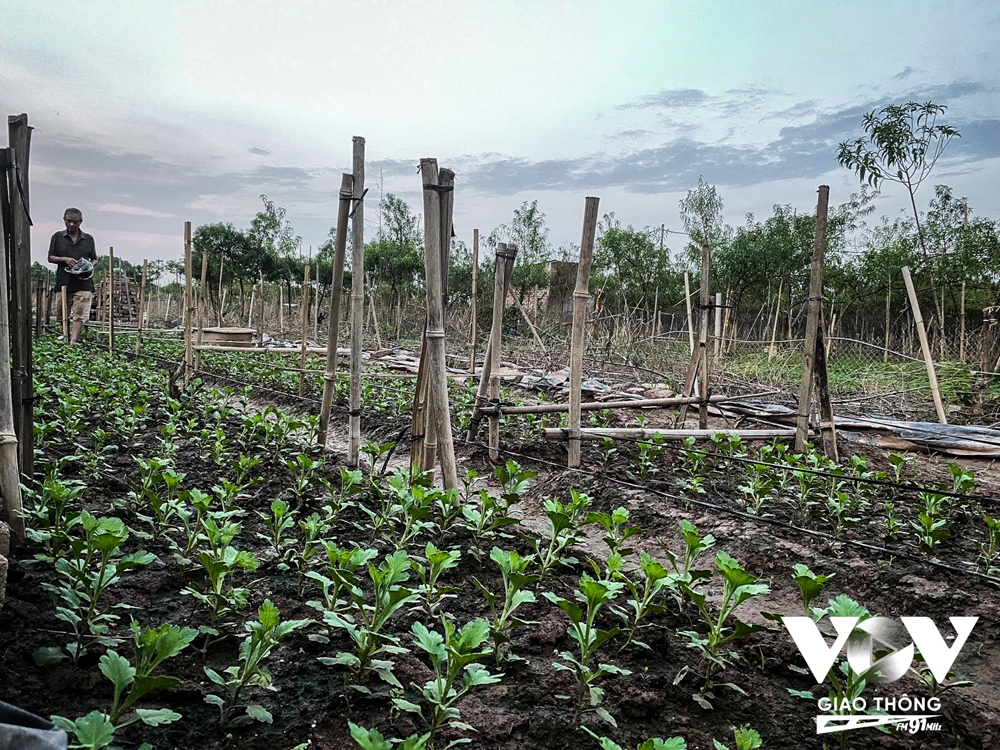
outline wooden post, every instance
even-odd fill
[[[776,303],[776,307],[774,321],[771,336],[771,341],[769,351],[769,360],[773,358],[776,354],[776,331],[780,314],[781,295],[783,287],[783,277],[779,282],[779,288]]]
[[[659,288],[657,287],[654,293],[654,304],[651,328],[651,337],[656,338],[659,332],[659,321],[658,300]]]
[[[278,305],[279,309],[278,314],[279,333],[283,334],[284,330],[284,301],[283,297],[284,293],[284,288],[279,280],[278,284],[279,288]],[[220,322],[221,320],[221,312],[220,314]]]
[[[473,231],[472,279],[471,280],[471,333],[470,360],[469,371],[474,374],[475,370],[478,332],[477,315],[478,273],[479,239],[479,231],[476,227]]]
[[[501,366],[500,354],[501,350],[501,338],[503,313],[506,308],[506,300],[509,293],[513,269],[518,249],[517,245],[508,243],[506,252],[508,256],[505,261],[503,302],[500,312],[500,322],[496,346],[492,349],[491,356],[489,387],[489,397],[494,403],[499,403],[501,388],[501,380],[500,376]],[[488,420],[488,444],[491,448],[489,453],[491,460],[497,460],[499,456],[499,415],[491,415]]]
[[[927,371],[933,399],[939,423],[948,424],[942,401],[932,357],[919,305],[908,266],[902,267],[902,273],[913,316],[914,323],[916,327],[925,364]]]
[[[24,526],[20,485],[18,438],[16,432],[12,382],[10,320],[8,307],[5,303],[8,299],[8,266],[4,238],[9,228],[4,226],[4,212],[0,209],[0,522],[5,522],[19,542],[24,543]],[[2,586],[0,587],[0,602],[3,598]],[[0,187],[0,195],[7,192]]]
[[[720,349],[722,329],[722,307],[723,301],[721,292],[717,292],[715,296],[714,325],[714,360],[717,364],[720,360]]]
[[[318,433],[318,443],[325,448],[327,438],[336,380],[337,349],[338,345],[346,248],[347,230],[353,190],[353,175],[345,173],[342,177],[342,184],[340,189],[335,241],[334,258],[327,340],[326,367]]]
[[[805,339],[803,358],[803,370],[800,384],[795,446],[795,451],[801,453],[807,438],[811,408],[818,333],[822,309],[824,255],[825,251],[829,196],[829,186],[821,185],[818,190],[818,199],[813,252],[810,274],[810,281]]]
[[[317,287],[313,296],[313,327],[314,337],[318,344],[320,338],[319,333],[319,313],[320,295],[319,272],[320,265],[317,259],[314,269],[314,274]]]
[[[184,224],[184,266],[185,270],[184,309],[183,315],[185,348],[184,357],[184,381],[186,385],[189,381],[193,362],[192,336],[193,316],[192,265],[191,223],[187,220]]]
[[[497,373],[496,380],[497,397],[499,393],[499,369],[502,322],[511,275],[518,248],[499,242],[496,249],[494,295],[491,330],[484,357],[484,363],[481,369],[476,399],[467,436],[469,442],[476,440],[482,416],[481,410],[487,401],[492,387],[494,369]]]
[[[13,278],[8,293],[13,316],[8,323],[14,327],[11,339],[12,397],[14,409],[14,424],[18,439],[17,449],[20,470],[30,484],[33,480],[34,452],[33,377],[30,278],[31,273],[30,210],[30,194],[29,175],[31,128],[26,114],[8,116],[9,158],[8,182],[10,215],[12,226],[6,229],[11,238],[8,266]]]
[[[35,293],[35,336],[40,338],[43,328],[43,313],[44,297],[43,280],[39,279],[36,284]]]
[[[135,353],[139,355],[141,348],[141,340],[143,329],[146,306],[146,289],[148,270],[148,260],[144,258],[143,263],[140,291],[139,306],[137,326],[135,346]]]
[[[883,358],[883,362],[887,364],[890,344],[890,332],[891,320],[890,316],[891,296],[891,283],[892,277],[890,273],[887,282],[886,308],[885,313],[885,340]]]
[[[114,254],[113,247],[109,247],[108,287],[109,287],[108,307],[109,333],[109,351],[114,353],[114,315],[115,311],[114,300],[114,288],[115,284],[114,269]]]
[[[301,299],[301,318],[300,367],[303,371],[306,368],[307,356],[309,317],[309,295],[310,265],[304,264],[304,276]],[[305,393],[305,373],[300,371],[299,376],[298,394],[301,398]]]
[[[50,324],[52,303],[51,274],[47,269],[44,284],[45,310],[44,315],[44,327],[47,328]]]
[[[568,441],[568,468],[579,468],[581,459],[580,431],[581,425],[582,379],[585,323],[590,296],[589,291],[589,282],[598,215],[599,197],[586,197],[585,202],[585,209],[576,284],[573,294],[573,314],[570,359]]]
[[[708,319],[710,304],[709,288],[711,248],[708,243],[703,243],[702,248],[700,279],[700,291],[699,302],[701,310],[699,317],[699,395],[702,400],[699,406],[699,429],[707,429],[708,369],[707,341],[708,337]]]
[[[365,140],[361,137],[353,137],[353,175],[352,264],[351,317],[351,343],[349,417],[349,444],[347,464],[355,468],[359,463],[361,443],[361,390],[362,352],[364,328],[364,213],[363,199],[365,176]]]
[[[445,356],[444,303],[444,277],[448,268],[441,264],[447,250],[442,246],[450,243],[450,237],[445,238],[444,225],[448,225],[446,208],[442,213],[443,193],[437,188],[453,189],[454,173],[449,170],[441,170],[440,176],[436,160],[425,158],[420,160],[420,169],[423,185],[427,324],[426,336],[428,375],[428,399],[429,413],[428,426],[436,439],[440,458],[442,483],[445,489],[457,487],[458,481],[448,399]],[[425,440],[425,456],[430,447],[430,440]]]
[[[685,271],[684,276],[685,296],[687,316],[687,320],[689,339],[689,345],[690,353],[693,354],[695,349],[694,331],[692,310],[690,284],[689,281],[689,273]]]
[[[962,285],[960,303],[961,307],[960,316],[960,347],[959,358],[961,362],[965,362],[966,326],[965,325],[966,320],[965,305],[965,300],[966,282],[963,278]]]
[[[200,280],[198,291],[198,302],[197,306],[198,314],[198,328],[196,338],[197,345],[201,347],[203,340],[203,330],[206,324],[207,304],[207,279],[208,257],[208,252],[203,250]],[[200,370],[201,358],[201,350],[197,349],[195,355],[194,367],[195,371]]]
[[[380,332],[380,326],[375,307],[375,295],[374,293],[369,296],[369,309],[371,320],[375,334],[377,350],[383,348]]]
[[[220,254],[220,262],[219,275],[218,292],[219,306],[217,320],[218,327],[223,327],[223,311],[225,298],[223,292],[224,264],[224,255]]]
[[[831,397],[829,390],[827,359],[828,349],[828,339],[825,328],[825,323],[821,307],[817,338],[814,372],[815,384],[819,403],[820,415],[819,426],[824,454],[835,462],[839,462],[839,456],[836,440],[836,429]]]

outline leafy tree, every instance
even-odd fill
[[[668,249],[661,251],[654,238],[660,230],[648,228],[638,230],[630,226],[624,229],[613,213],[608,213],[602,219],[594,256],[594,271],[590,284],[602,288],[602,297],[609,305],[620,308],[641,306],[652,309],[658,290],[660,302],[665,305],[667,299],[681,296],[683,272],[671,262]]]
[[[956,128],[936,122],[948,107],[928,102],[922,104],[912,101],[902,105],[891,105],[864,115],[862,123],[865,135],[856,139],[840,143],[837,156],[839,164],[857,172],[860,180],[877,189],[882,181],[897,182],[905,188],[909,197],[919,240],[925,259],[928,253],[915,200],[916,191],[929,174],[951,140],[961,135]]]
[[[724,202],[715,187],[706,183],[703,177],[699,176],[698,186],[693,190],[689,190],[685,199],[680,201],[681,218],[686,231],[691,237],[686,249],[690,260],[697,265],[700,261],[702,245],[707,243],[716,250],[731,234],[731,229],[723,222],[722,213]]]
[[[546,267],[551,255],[551,248],[548,241],[548,229],[545,225],[545,214],[540,211],[537,200],[524,203],[514,211],[510,225],[503,224],[496,228],[487,239],[487,246],[494,249],[500,241],[518,245],[518,253],[511,281],[511,285],[517,292],[522,303],[526,295],[530,290],[549,285],[549,276]]]
[[[375,240],[365,246],[365,264],[375,291],[382,287],[392,299],[398,300],[411,294],[423,278],[424,264],[422,237],[418,227],[418,218],[412,214],[409,205],[392,193],[386,193],[379,204],[379,230]]]

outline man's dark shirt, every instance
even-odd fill
[[[94,262],[98,259],[95,243],[92,236],[80,230],[76,243],[72,241],[66,229],[53,234],[50,243],[49,256],[66,257],[77,259],[87,258]],[[56,281],[56,292],[65,286],[69,295],[82,291],[94,292],[95,288],[92,277],[88,279],[80,279],[76,275],[67,273],[67,265],[61,261],[57,264]]]

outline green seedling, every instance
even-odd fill
[[[1000,571],[997,567],[997,563],[1000,558],[1000,518],[994,518],[984,513],[983,519],[987,527],[988,537],[986,542],[979,544],[979,554],[978,559],[987,575],[996,576]]]
[[[298,523],[303,535],[302,545],[293,547],[287,551],[286,556],[292,567],[296,570],[298,595],[301,597],[304,591],[306,577],[313,559],[317,556],[321,542],[321,537],[329,531],[329,523],[317,513],[313,513],[308,518]]]
[[[738,487],[739,491],[745,495],[747,499],[744,508],[756,515],[760,516],[764,505],[772,496],[774,485],[771,467],[764,464],[747,464],[746,469],[746,481]]]
[[[375,658],[383,654],[403,654],[407,650],[399,646],[398,639],[387,631],[386,626],[389,620],[399,609],[415,600],[420,594],[401,585],[409,580],[411,562],[405,551],[399,550],[385,558],[378,567],[371,563],[367,565],[372,584],[372,596],[367,599],[356,578],[344,576],[351,609],[343,614],[333,611],[324,611],[323,618],[329,628],[346,631],[354,646],[354,653],[342,652],[335,657],[319,657],[323,664],[345,666],[360,679],[370,670],[391,686],[398,688],[402,687],[392,672],[394,665],[390,660]],[[354,684],[354,688],[366,693],[372,692],[362,685]]]
[[[425,550],[424,562],[411,558],[411,565],[420,583],[417,590],[422,600],[422,610],[430,617],[435,617],[442,605],[446,600],[455,598],[454,589],[440,586],[439,579],[445,571],[457,567],[462,552],[455,550],[445,551],[439,549],[428,541]]]
[[[579,723],[585,699],[589,697],[589,705],[599,717],[614,726],[618,726],[610,713],[600,705],[603,701],[605,691],[595,684],[607,675],[629,675],[629,671],[611,664],[601,663],[595,669],[591,666],[594,656],[603,644],[618,635],[621,629],[615,628],[604,630],[597,627],[595,623],[598,613],[619,594],[623,587],[621,582],[596,580],[584,573],[573,597],[585,606],[544,591],[543,596],[564,611],[570,620],[568,633],[578,647],[576,653],[565,651],[559,653],[564,662],[554,662],[555,669],[571,671],[576,677],[578,690],[575,702],[574,725]]]
[[[426,750],[430,737],[429,733],[421,735],[413,735],[396,744],[386,738],[377,730],[364,728],[349,721],[348,723],[352,738],[362,750]]]
[[[322,589],[323,601],[308,601],[308,605],[322,612],[328,611],[337,612],[348,606],[348,602],[340,598],[340,593],[357,584],[356,572],[359,568],[366,565],[378,555],[375,549],[350,548],[340,548],[332,541],[324,541],[323,544],[327,557],[325,568],[326,576],[314,571],[309,571],[305,574],[306,578],[316,581]],[[309,636],[314,639],[321,636]]]
[[[687,750],[687,745],[685,740],[679,736],[665,740],[658,738],[651,738],[644,741],[636,746],[636,750]],[[583,725],[582,729],[597,741],[601,750],[624,750],[621,746],[609,738],[597,735],[587,727]]]
[[[762,747],[762,741],[759,733],[748,725],[737,728],[733,727],[735,746],[735,750],[756,750]],[[717,740],[713,740],[714,750],[730,750],[727,746]]]
[[[902,483],[902,476],[905,468],[913,459],[905,454],[899,453],[888,453],[887,458],[892,469],[894,482],[898,484]]]
[[[273,720],[272,714],[259,704],[243,705],[239,703],[240,695],[244,689],[254,686],[273,690],[271,673],[262,665],[268,656],[291,632],[310,623],[304,619],[281,622],[279,610],[267,599],[259,608],[257,621],[245,623],[249,634],[240,645],[240,664],[226,668],[222,674],[204,666],[205,673],[212,682],[223,689],[225,697],[212,694],[205,696],[205,702],[220,707],[220,722],[224,728],[251,724],[254,720],[272,724]],[[240,708],[244,708],[244,713],[236,716]]]
[[[696,606],[707,632],[704,636],[695,631],[678,631],[680,635],[689,640],[686,646],[700,652],[706,663],[702,686],[699,692],[692,694],[693,699],[704,708],[711,709],[710,699],[715,697],[711,690],[716,686],[712,679],[715,670],[728,668],[738,655],[724,649],[730,642],[767,629],[762,626],[743,622],[735,617],[735,610],[746,601],[769,593],[771,589],[765,584],[756,583],[758,579],[741,567],[737,561],[722,550],[716,554],[715,566],[722,579],[721,597],[717,614],[710,612],[707,604],[708,596],[685,581],[679,581],[680,589]],[[678,684],[688,673],[689,667],[685,666],[675,678],[674,684]],[[745,695],[743,689],[732,683],[721,684]]]
[[[503,674],[494,674],[477,662],[490,656],[491,650],[481,648],[489,636],[490,626],[482,617],[469,622],[459,630],[447,615],[441,617],[443,634],[429,629],[419,622],[413,623],[414,644],[428,655],[435,676],[422,687],[414,685],[427,703],[427,713],[418,705],[400,698],[393,699],[394,705],[400,710],[418,715],[429,731],[428,748],[433,749],[435,735],[444,726],[459,730],[470,731],[472,727],[462,722],[457,703],[475,688],[499,682]],[[450,748],[463,742],[454,740],[445,747]]]
[[[625,542],[630,538],[643,532],[641,528],[628,526],[629,512],[625,507],[618,507],[610,514],[595,512],[587,513],[584,524],[597,524],[604,528],[605,532],[603,540],[608,547],[610,555],[618,554],[624,557],[634,554],[634,549],[625,546]]]
[[[539,582],[539,576],[527,574],[527,569],[534,560],[533,554],[522,558],[515,550],[505,551],[493,546],[490,557],[500,570],[503,583],[503,599],[491,592],[477,579],[473,579],[486,598],[491,611],[490,628],[490,635],[493,641],[493,653],[498,667],[504,658],[511,658],[510,652],[505,653],[502,647],[510,641],[510,632],[515,628],[538,623],[521,619],[515,616],[516,610],[525,604],[536,602],[535,594],[525,588]]]
[[[175,557],[180,565],[188,565],[193,551],[198,544],[206,539],[202,531],[203,519],[210,509],[212,496],[197,489],[193,489],[181,495],[182,502],[176,511],[184,533],[183,547],[171,537],[167,538],[175,552]]]
[[[944,505],[946,497],[932,491],[925,491],[920,493],[920,497],[924,504],[923,508],[918,515],[918,520],[909,522],[911,526],[917,533],[917,538],[921,549],[929,558],[933,557],[942,542],[950,536]]]
[[[557,565],[573,566],[579,561],[568,553],[580,541],[579,520],[591,502],[590,497],[571,488],[571,501],[566,504],[551,498],[544,501],[543,510],[548,520],[547,534],[545,538],[530,537],[526,539],[533,549],[539,565],[539,574],[540,580]]]
[[[664,613],[666,610],[664,606],[655,602],[665,587],[676,587],[677,578],[675,574],[669,573],[663,565],[646,552],[640,552],[639,556],[641,579],[634,579],[622,571],[620,555],[612,555],[608,561],[608,568],[615,580],[621,581],[632,596],[627,601],[628,609],[615,610],[622,619],[628,631],[628,637],[621,650],[634,643],[648,650],[649,645],[635,638],[636,633],[643,625],[643,621],[648,617]]]
[[[885,502],[883,506],[884,514],[882,518],[881,537],[887,541],[897,541],[901,528],[901,524],[897,517],[895,512],[896,508],[895,503],[889,502]]]
[[[650,440],[641,440],[636,443],[636,452],[633,457],[636,467],[636,471],[628,470],[625,472],[635,481],[643,484],[660,471],[658,463],[665,454],[664,439],[660,433],[655,433]]]
[[[53,476],[45,478],[40,493],[22,484],[22,490],[25,501],[27,526],[26,533],[30,540],[43,546],[44,552],[35,555],[36,559],[52,562],[59,558],[70,543],[72,530],[80,523],[80,511],[71,509],[80,506],[81,498],[86,488],[82,482],[75,480],[62,481]]]
[[[313,460],[303,453],[299,453],[292,459],[286,460],[285,464],[292,476],[292,484],[291,491],[296,503],[296,510],[301,511],[307,498],[317,482],[317,472],[325,463],[321,460]]]
[[[289,548],[295,544],[295,540],[289,538],[285,535],[296,526],[296,511],[290,509],[288,503],[278,498],[271,503],[271,514],[258,511],[257,515],[264,521],[269,533],[265,535],[258,532],[257,536],[269,544],[274,555],[279,563],[284,563]]]

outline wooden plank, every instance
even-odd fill
[[[587,309],[590,298],[589,285],[599,206],[599,197],[586,197],[576,284],[573,294],[573,313],[571,339],[569,393],[569,423],[568,466],[573,469],[580,465],[580,438],[582,391],[583,353],[585,342],[584,338]]]

